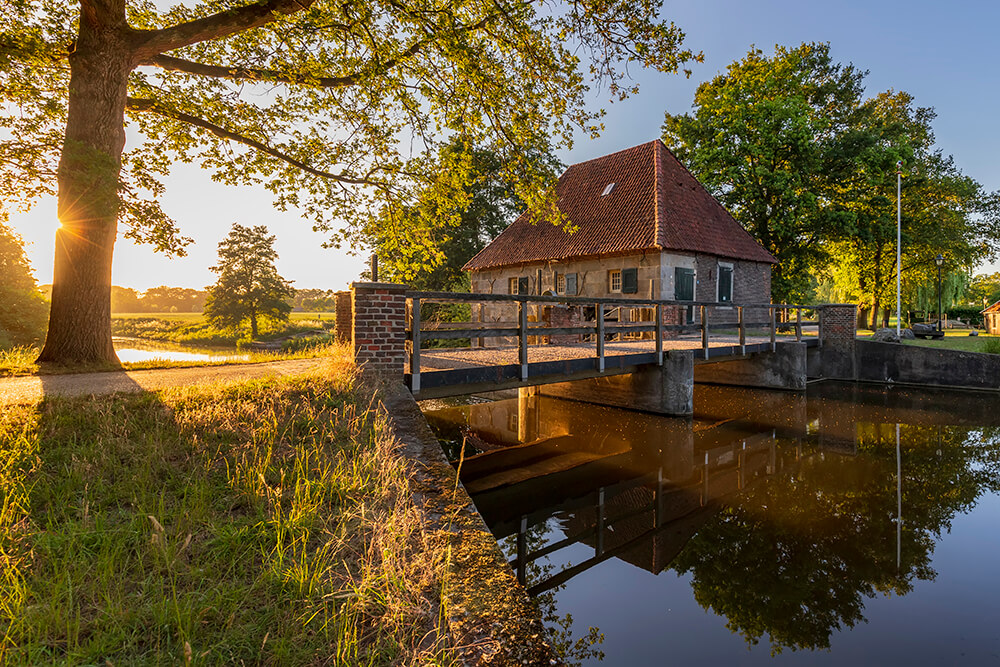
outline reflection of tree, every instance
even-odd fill
[[[1000,489],[1000,442],[996,434],[949,427],[902,426],[902,505],[901,562],[896,564],[896,475],[895,424],[861,428],[858,443],[859,456],[854,460],[819,452],[799,462],[793,474],[780,475],[748,488],[735,506],[724,509],[701,529],[671,565],[680,573],[691,573],[695,598],[702,606],[726,617],[728,628],[743,635],[751,646],[767,633],[773,654],[785,649],[829,648],[832,631],[864,621],[864,600],[877,594],[906,595],[916,580],[929,580],[937,576],[930,564],[935,538],[949,528],[955,513],[970,510],[981,493]]]
[[[586,635],[574,638],[572,629],[573,619],[572,614],[559,615],[556,608],[556,593],[566,586],[563,584],[538,595],[532,599],[545,626],[549,631],[549,637],[556,652],[567,666],[580,665],[583,661],[596,660],[603,660],[605,654],[597,647],[604,642],[604,636],[597,627],[590,626]],[[530,553],[545,546],[550,532],[553,519],[529,527],[526,533],[526,552]],[[529,562],[526,567],[526,580],[529,584],[549,579],[554,573],[554,566],[547,558]],[[516,534],[500,540],[499,544],[504,554],[513,559],[517,553]]]

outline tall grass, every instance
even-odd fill
[[[324,374],[86,400],[56,400],[4,410],[0,423],[0,664],[376,664],[445,661],[438,606],[442,567],[422,546],[418,515],[411,504],[403,465],[371,403],[358,389],[353,367],[341,359]]]
[[[32,346],[20,346],[7,349],[0,348],[0,377],[14,375],[24,375],[31,374],[37,371],[38,367],[35,361],[39,353],[38,349]]]

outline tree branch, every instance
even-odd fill
[[[259,0],[251,4],[220,12],[216,14],[155,31],[137,31],[135,54],[140,62],[145,61],[157,54],[191,45],[203,41],[222,38],[270,23],[279,15],[290,15],[309,8],[316,0]]]
[[[127,98],[126,108],[134,111],[149,112],[179,121],[204,129],[221,138],[237,142],[255,149],[272,157],[279,159],[308,173],[320,177],[348,184],[380,186],[380,184],[365,177],[361,178],[353,177],[342,174],[336,174],[312,167],[263,143],[224,128],[216,124],[199,117],[174,109],[156,100],[137,98]]]
[[[157,66],[170,71],[178,71],[197,75],[238,80],[247,80],[268,81],[298,85],[308,85],[327,88],[337,88],[355,85],[366,76],[384,75],[406,58],[414,56],[434,41],[430,38],[416,41],[409,47],[398,55],[382,63],[370,71],[360,71],[337,77],[323,77],[291,76],[274,70],[250,68],[239,66],[222,66],[200,63],[161,54],[153,55],[140,64]],[[460,27],[457,31],[461,33],[482,29],[496,16],[490,15],[474,24]]]

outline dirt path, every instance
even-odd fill
[[[120,391],[127,392],[152,391],[168,387],[194,385],[209,382],[250,379],[283,375],[294,375],[314,370],[323,363],[323,359],[313,358],[261,363],[145,370],[0,378],[0,405],[36,402],[45,397],[56,396],[73,396],[106,394]]]

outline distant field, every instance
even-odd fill
[[[130,319],[147,318],[191,322],[204,321],[204,313],[113,313],[112,318]],[[290,314],[291,321],[312,320],[320,319],[325,320],[333,319],[336,313],[328,312],[294,312]]]

